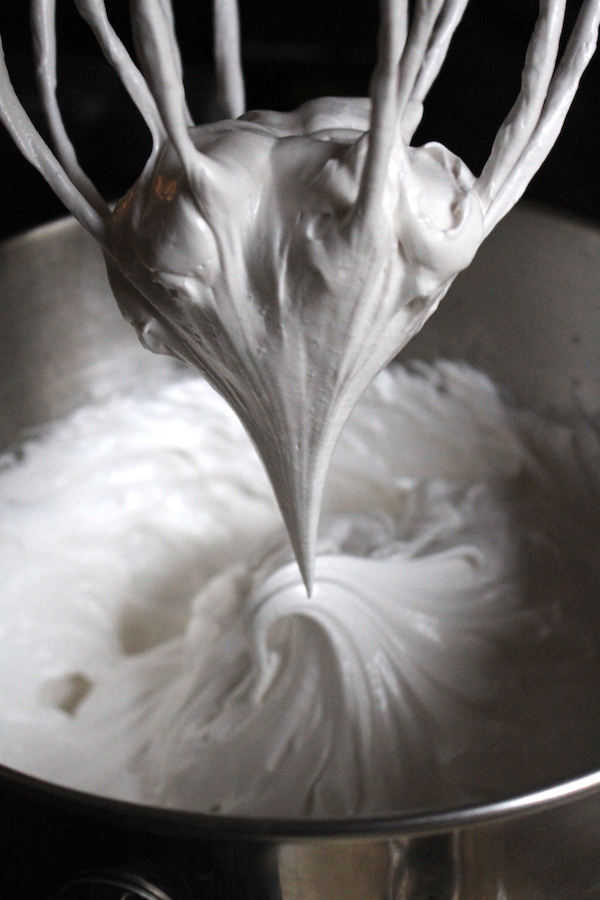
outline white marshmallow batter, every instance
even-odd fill
[[[566,775],[564,753],[573,758],[573,774],[594,763],[600,710],[594,600],[598,585],[600,441],[590,426],[567,427],[505,409],[489,379],[463,365],[443,363],[410,373],[398,367],[383,372],[360,401],[337,448],[327,486],[313,594],[308,598],[262,467],[232,410],[201,379],[189,378],[165,387],[150,401],[123,397],[82,409],[23,447],[23,459],[6,458],[0,481],[0,553],[3,575],[0,597],[0,761],[15,768],[90,792],[178,808],[277,816],[372,814],[501,795]]]

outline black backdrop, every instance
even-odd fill
[[[365,94],[374,59],[377,18],[377,0],[241,0],[245,66],[249,106],[289,110],[308,98],[328,94]],[[458,31],[447,63],[430,96],[423,124],[416,140],[440,140],[456,152],[477,172],[484,162],[496,130],[517,94],[526,44],[537,12],[537,0],[473,0]],[[148,151],[147,134],[126,100],[123,90],[100,56],[91,33],[77,15],[71,0],[59,0],[60,93],[68,125],[83,164],[108,199],[117,199],[135,179]],[[583,79],[581,89],[556,148],[529,190],[529,196],[579,216],[600,219],[600,191],[598,185],[600,138],[596,124],[600,107],[600,63],[595,60]],[[61,215],[64,211],[37,173],[22,160],[4,131],[0,135],[0,239]],[[189,101],[197,121],[206,121],[217,116],[212,93],[210,0],[175,0],[179,35],[186,64]],[[14,83],[35,120],[40,121],[31,61],[26,0],[1,0],[0,29]],[[126,3],[122,0],[107,0],[115,24],[127,34]],[[577,0],[570,0],[571,15],[577,11]]]

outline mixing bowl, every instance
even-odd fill
[[[546,785],[542,779],[523,794],[457,809],[399,810],[396,815],[382,818],[314,821],[237,818],[165,811],[82,794],[0,767],[0,851],[3,896],[71,900],[358,900],[590,900],[600,897],[600,745],[596,765],[565,751],[561,763],[562,778]],[[498,227],[420,335],[407,347],[404,357],[461,359],[481,368],[506,389],[515,402],[565,417],[576,410],[596,419],[600,412],[600,232],[538,208],[520,207]],[[0,447],[12,446],[26,431],[65,414],[86,401],[106,398],[119,391],[146,391],[178,372],[177,363],[144,352],[115,309],[96,247],[72,220],[63,220],[0,246]]]

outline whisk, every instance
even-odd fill
[[[433,313],[455,276],[469,264],[484,238],[520,197],[556,139],[597,40],[600,0],[584,0],[562,55],[558,53],[568,0],[540,0],[539,15],[527,50],[520,94],[499,130],[483,172],[475,178],[460,159],[438,143],[410,146],[429,90],[439,72],[468,0],[417,0],[410,13],[408,0],[380,0],[379,46],[369,99],[319,98],[291,113],[245,112],[238,13],[236,0],[214,0],[215,53],[218,89],[226,121],[195,127],[187,108],[171,0],[130,0],[136,61],[110,23],[104,0],[73,0],[148,126],[153,146],[143,173],[114,209],[100,195],[79,164],[57,104],[55,0],[32,0],[32,26],[40,93],[54,149],[50,149],[31,122],[11,84],[3,56],[0,61],[0,117],[21,150],[102,249],[116,302],[147,348],[179,357],[201,372],[234,408],[254,443],[271,480],[306,587],[310,593],[322,490],[333,448],[350,411],[365,388]]]

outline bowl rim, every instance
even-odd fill
[[[578,775],[561,782],[543,786],[512,797],[466,803],[457,807],[410,809],[403,812],[340,818],[291,818],[213,814],[160,807],[93,794],[47,781],[0,764],[0,791],[8,789],[22,800],[26,798],[97,819],[110,819],[114,825],[125,825],[153,833],[179,837],[237,839],[251,839],[271,843],[285,840],[330,839],[342,840],[359,839],[379,840],[399,836],[429,835],[488,824],[492,825],[546,811],[600,793],[600,769]]]

